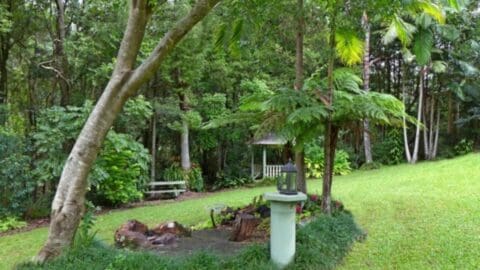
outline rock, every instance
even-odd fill
[[[138,220],[132,219],[134,220],[129,220],[118,229],[121,230],[126,230],[134,232],[138,232],[142,234],[144,234],[148,231],[148,227],[144,224],[138,221]]]
[[[118,247],[139,248],[147,248],[151,246],[151,245],[146,236],[143,233],[127,230],[124,228],[119,228],[115,233],[115,243]]]
[[[191,230],[186,228],[177,222],[176,221],[172,221],[168,222],[162,223],[157,226],[150,231],[159,236],[168,233],[172,234],[176,236],[185,236],[190,237],[191,235]]]
[[[172,245],[176,243],[176,237],[174,234],[168,233],[166,233],[162,235],[157,237],[150,242],[154,245]]]

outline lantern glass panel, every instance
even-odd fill
[[[294,166],[290,160],[288,163],[283,166],[281,171],[281,175],[278,180],[277,187],[279,193],[287,195],[294,195],[298,194],[296,184],[296,177],[297,171],[295,165]]]

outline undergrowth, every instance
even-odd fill
[[[123,270],[138,269],[185,269],[190,270],[209,269],[276,269],[270,261],[268,247],[264,245],[253,245],[246,248],[238,255],[227,257],[219,257],[212,253],[201,251],[192,256],[184,257],[168,257],[149,252],[139,252],[119,250],[105,245],[100,242],[96,241],[87,246],[73,248],[64,255],[53,261],[43,265],[37,265],[29,263],[18,266],[17,269],[27,270],[40,269],[84,270],[107,269]],[[323,215],[302,228],[298,229],[297,236],[297,252],[294,262],[287,269],[332,269],[341,262],[355,241],[361,239],[364,235],[362,231],[356,224],[350,212],[343,211],[330,216]]]

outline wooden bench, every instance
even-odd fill
[[[181,193],[186,192],[186,181],[157,181],[153,182],[149,182],[150,190],[144,193],[148,194],[152,196],[163,194],[172,194],[176,197],[181,194]]]

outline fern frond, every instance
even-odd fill
[[[346,64],[350,66],[362,62],[363,55],[364,51],[364,42],[360,39],[351,31],[342,30],[338,30],[335,35],[336,43],[336,52],[341,61]]]

